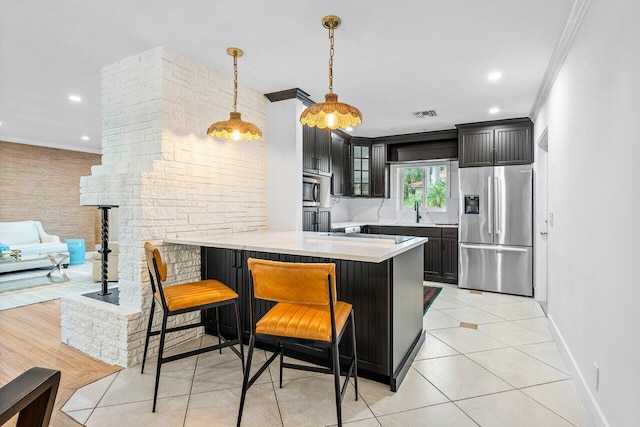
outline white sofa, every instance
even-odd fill
[[[68,253],[68,248],[65,243],[61,243],[58,236],[46,234],[40,221],[21,221],[17,222],[0,222],[0,244],[9,246],[11,250],[20,250],[22,259],[35,258],[41,254],[49,252],[62,253]],[[16,263],[10,262],[4,262],[0,263],[0,273],[44,267],[52,267],[52,263],[47,259],[33,261]]]

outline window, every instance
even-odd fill
[[[401,195],[401,209],[413,209],[417,200],[421,207],[431,211],[445,211],[448,192],[447,187],[447,168],[446,164],[435,164],[426,166],[402,167],[398,168],[399,195]]]

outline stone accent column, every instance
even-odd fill
[[[92,175],[82,178],[80,183],[81,203],[86,205],[113,204],[119,206],[118,222],[110,225],[119,232],[119,273],[120,307],[79,296],[62,300],[62,341],[106,362],[128,367],[141,360],[146,322],[151,300],[151,291],[143,250],[145,240],[161,246],[165,238],[205,234],[214,234],[265,229],[267,220],[266,205],[266,141],[222,141],[207,137],[206,130],[212,122],[226,119],[232,108],[233,86],[231,68],[225,76],[193,60],[159,47],[102,68],[102,164],[92,168]],[[164,244],[160,250],[168,266],[169,283],[181,283],[200,279],[199,248]],[[266,134],[266,97],[241,85],[239,89],[238,110]],[[197,335],[197,330],[168,335],[168,346],[176,345]],[[157,340],[152,342],[152,355],[157,351]]]

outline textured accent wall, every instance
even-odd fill
[[[81,177],[90,173],[91,167],[100,163],[100,155],[96,154],[5,142],[0,142],[0,221],[38,220],[42,222],[44,230],[49,234],[58,235],[61,239],[70,238],[85,238],[87,250],[92,250],[96,241],[99,241],[100,216],[96,208],[81,206],[79,185]]]
[[[267,220],[266,197],[266,150],[264,141],[222,141],[207,137],[206,130],[212,122],[226,119],[233,103],[233,84],[231,78],[207,68],[195,61],[159,47],[102,68],[102,164],[92,168],[92,174],[81,179],[81,204],[111,204],[119,206],[117,224],[119,239],[119,273],[120,307],[67,298],[62,302],[62,338],[64,342],[108,362],[129,366],[140,361],[144,340],[144,320],[148,315],[151,299],[151,291],[143,250],[145,240],[161,246],[166,238],[266,229]],[[167,264],[170,283],[181,283],[200,279],[199,248],[164,244],[160,249]],[[266,97],[240,85],[238,109],[246,119],[266,131]],[[170,345],[184,341],[199,332],[172,335]],[[152,355],[158,345],[152,345]]]

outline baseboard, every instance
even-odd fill
[[[585,377],[579,368],[573,355],[556,324],[553,319],[552,315],[548,315],[551,332],[557,345],[562,357],[566,364],[574,381],[578,393],[584,402],[588,418],[586,427],[611,427],[589,387]]]

